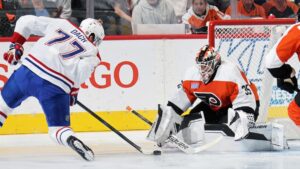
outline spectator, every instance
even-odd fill
[[[138,3],[139,0],[134,2],[131,0],[113,0],[115,1],[111,2],[111,5],[114,10],[115,14],[117,14],[121,19],[120,23],[117,26],[120,31],[121,34],[132,34],[131,24],[132,18],[131,16],[133,8],[135,7],[136,3]]]
[[[134,6],[134,4],[132,4],[132,1],[124,0],[115,0],[111,2],[111,5],[114,10],[115,13],[122,18],[129,22],[131,22],[132,18],[131,17],[131,12]]]
[[[230,4],[230,0],[218,0],[217,3],[217,5],[215,5],[219,8],[220,12],[221,10],[224,14],[226,10]]]
[[[230,4],[230,0],[207,0],[208,4],[215,6],[222,12],[225,13],[226,10]]]
[[[132,14],[134,7],[141,1],[139,0],[124,0],[127,2],[128,6],[128,8],[127,6],[130,16],[132,16]]]
[[[15,17],[11,17],[16,15],[6,13],[6,15],[4,16],[0,16],[0,36],[3,37],[7,37],[11,36],[13,32],[13,28],[11,23],[15,21]]]
[[[24,9],[25,8],[33,8],[32,1],[33,0],[18,0],[18,2],[20,6],[20,7]]]
[[[295,0],[294,2],[299,8],[300,6],[300,0]]]
[[[268,1],[269,0],[254,0],[255,3],[259,5],[261,5]]]
[[[264,8],[261,6],[254,3],[254,0],[241,0],[237,2],[237,10],[238,14],[243,15],[241,16],[251,17],[262,18],[266,18],[266,14]],[[229,6],[226,11],[225,13],[231,16],[232,12],[231,6]]]
[[[10,13],[13,11],[9,12],[5,12],[5,14],[3,13],[4,14],[0,16],[0,36],[2,37],[6,37],[11,36],[13,32],[14,26],[16,19],[16,15],[14,13]],[[18,6],[18,4],[16,2],[12,1],[4,1],[0,0],[0,10],[16,10]]]
[[[266,13],[268,17],[271,13],[272,14],[277,18],[286,18],[295,17],[297,13],[298,9],[297,5],[289,1],[285,0],[269,0],[269,1],[265,3],[262,5],[264,8],[266,12]]]
[[[173,24],[177,23],[177,21],[174,9],[172,5],[170,4],[165,0],[140,0],[140,2],[135,7],[133,11],[132,18],[132,24]]]
[[[54,14],[54,17],[58,18],[69,19],[71,18],[72,11],[71,6],[71,0],[56,0],[56,4],[57,10]]]
[[[230,19],[230,16],[226,15],[219,11],[217,7],[210,5],[207,2],[207,0],[193,0],[192,2],[192,6],[184,16],[182,17],[183,23],[188,24],[189,24],[191,28],[191,32],[195,34],[196,33],[207,33],[207,28],[206,23],[209,21],[215,20]]]
[[[0,0],[0,9],[11,10],[15,10],[19,8],[19,4],[17,0]]]
[[[102,12],[101,16],[97,16],[104,20],[104,27],[106,34],[110,35],[121,34],[132,34],[131,27],[131,16],[132,10],[135,5],[140,0],[103,0],[101,1],[95,1],[95,8],[101,11],[103,11]]]
[[[176,0],[178,1],[171,0],[167,0],[171,5],[172,3],[175,13],[176,17],[178,21],[178,23],[181,23],[182,21],[182,16],[186,13],[189,8],[188,3],[189,0]]]
[[[47,10],[45,9],[44,4],[42,0],[32,0],[32,3],[35,11],[35,15],[38,16],[44,16],[48,17],[50,16]]]

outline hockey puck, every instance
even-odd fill
[[[154,152],[153,150],[153,155],[161,155],[161,151],[159,150],[155,150]]]

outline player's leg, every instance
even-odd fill
[[[52,139],[56,142],[61,145],[68,146],[78,153],[81,157],[88,161],[94,160],[94,154],[92,150],[80,140],[76,137],[75,137],[73,132],[70,126],[70,105],[69,107],[70,100],[70,96],[63,91],[58,87],[46,81],[43,88],[37,97],[44,111],[46,116],[49,129],[49,134]]]
[[[10,114],[14,108],[18,107],[28,96],[24,91],[28,86],[28,82],[29,78],[28,78],[26,73],[23,69],[25,67],[21,67],[13,73],[5,84],[3,88],[0,93],[0,128],[4,124],[8,114]]]
[[[291,120],[298,126],[300,126],[300,105],[299,107],[300,103],[300,92],[298,92],[293,101],[289,104],[288,109],[288,114]]]
[[[5,92],[8,90],[6,89],[2,91],[0,95],[0,126],[1,128],[4,124],[7,118],[8,114],[10,114],[12,112],[13,108],[12,108],[6,103],[9,99],[6,97],[8,96],[7,93],[9,92]]]

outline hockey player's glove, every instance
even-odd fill
[[[24,49],[23,48],[21,44],[15,43],[11,43],[9,49],[9,51],[4,53],[3,57],[5,61],[6,61],[10,64],[12,65],[16,65],[21,58],[21,57],[23,54]]]
[[[277,78],[277,84],[278,88],[279,88],[288,92],[292,94],[294,91],[298,90],[298,85],[296,77],[295,78],[296,73],[295,69],[288,64],[284,64],[280,67],[276,68],[268,68],[273,77]]]
[[[277,84],[278,88],[279,88],[288,92],[292,94],[293,93],[298,89],[298,85],[297,80],[295,76],[293,76],[293,77],[285,79],[282,79],[278,78],[277,80]]]
[[[77,98],[79,90],[78,88],[72,88],[70,94],[70,106],[72,106],[76,104],[77,102]]]
[[[236,111],[230,108],[229,110],[228,108],[228,125],[229,127],[235,134],[234,140],[237,141],[241,140],[245,138],[249,135],[249,128],[254,127],[255,123],[254,119],[254,115],[252,114],[247,113],[241,110],[238,110]]]

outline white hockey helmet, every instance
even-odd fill
[[[87,18],[82,21],[80,25],[80,28],[88,38],[90,35],[94,36],[94,41],[92,43],[97,46],[99,46],[104,38],[105,36],[104,30],[102,25],[102,21],[100,20],[93,19],[91,18]]]
[[[204,45],[197,54],[196,57],[196,63],[199,67],[199,71],[201,75],[203,82],[206,84],[210,81],[213,75],[216,71],[221,63],[221,58],[218,52],[214,50],[214,48],[207,45]]]

